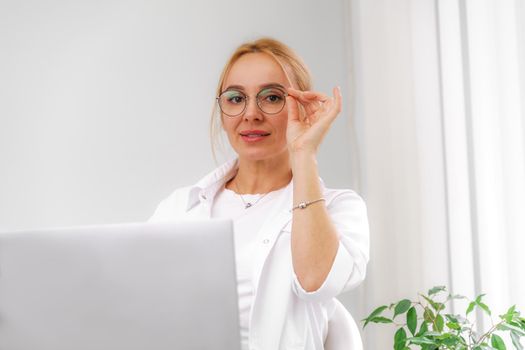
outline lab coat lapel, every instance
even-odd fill
[[[287,317],[290,302],[289,298],[292,279],[292,267],[291,254],[280,254],[269,259],[272,250],[276,244],[283,229],[292,219],[291,211],[293,195],[293,184],[290,183],[283,194],[281,201],[276,205],[276,209],[262,227],[259,233],[259,249],[255,249],[254,264],[252,275],[254,287],[254,295],[250,317],[250,341],[257,344],[259,349],[280,349],[281,337]],[[279,244],[288,244],[279,240]],[[265,288],[258,289],[259,284]]]
[[[276,209],[264,223],[261,228],[258,235],[260,249],[256,249],[254,259],[254,268],[252,274],[252,280],[254,283],[255,293],[257,295],[258,283],[267,258],[282,230],[285,225],[289,223],[292,218],[292,214],[290,210],[292,206],[293,184],[291,181],[282,196],[280,202],[276,205]]]

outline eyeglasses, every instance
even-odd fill
[[[282,111],[285,105],[287,93],[282,89],[274,87],[269,87],[261,90],[256,96],[256,103],[258,107],[263,113],[273,115],[271,114],[276,114]],[[249,98],[246,94],[239,90],[229,89],[222,92],[219,97],[216,98],[222,113],[230,117],[235,117],[243,113],[246,109]]]

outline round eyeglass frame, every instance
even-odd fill
[[[228,90],[224,90],[216,99],[217,102],[222,113],[229,117],[236,117],[244,113],[248,105],[250,96],[241,91],[233,89]],[[245,101],[243,109],[238,113],[233,115],[225,112],[222,107],[220,101],[221,96],[225,93],[230,91],[236,91],[240,93],[245,97]],[[274,115],[280,113],[284,108],[286,104],[286,98],[289,94],[281,88],[276,87],[272,87],[272,89],[276,89],[283,93],[284,99],[283,104],[280,110],[276,112],[270,113],[267,112],[262,109],[259,103],[259,95],[264,91],[269,88],[261,89],[255,97],[257,106],[259,110],[265,114]]]

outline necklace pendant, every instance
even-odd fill
[[[245,209],[247,209],[251,207],[253,205],[250,203],[246,203],[245,205]]]

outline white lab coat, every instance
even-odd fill
[[[300,285],[292,267],[290,236],[291,237],[293,182],[285,188],[283,195],[259,231],[260,242],[255,253],[252,277],[254,285],[254,294],[250,319],[250,332],[249,339],[250,349],[266,350],[289,349],[321,350],[326,336],[328,320],[335,309],[334,297],[353,288],[363,281],[369,256],[369,231],[366,207],[361,197],[351,190],[326,189],[320,179],[326,206],[340,236],[340,244],[330,272],[320,288],[312,292],[306,292]],[[212,204],[215,195],[225,182],[234,176],[239,162],[235,159],[217,168],[194,185],[178,189],[160,203],[154,214],[149,221],[158,222],[189,218],[202,219],[210,218]]]

